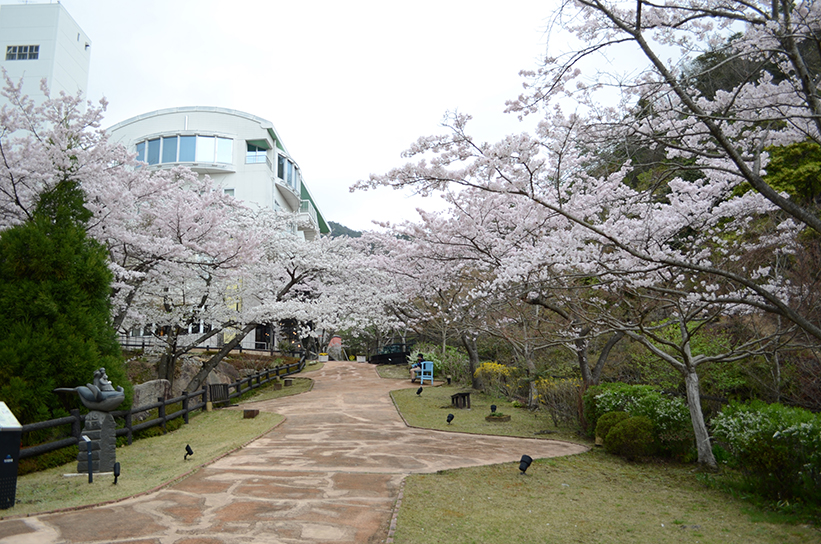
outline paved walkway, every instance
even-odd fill
[[[379,379],[373,366],[361,363],[331,362],[309,376],[316,381],[313,390],[305,394],[257,403],[253,407],[286,415],[286,422],[247,447],[204,468],[180,482],[155,493],[107,506],[67,513],[36,516],[0,522],[0,544],[105,543],[153,544],[210,544],[377,543],[385,541],[402,480],[410,474],[515,461],[525,452],[536,459],[584,452],[584,446],[554,441],[471,435],[407,428],[397,413],[388,394],[399,382]]]

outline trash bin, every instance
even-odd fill
[[[4,402],[0,401],[0,509],[7,509],[13,507],[15,503],[17,477],[22,429],[21,425]]]

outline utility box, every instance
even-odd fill
[[[7,509],[13,507],[15,503],[16,488],[22,429],[23,428],[4,402],[0,401],[0,509]]]

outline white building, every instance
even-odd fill
[[[0,44],[4,52],[0,64],[14,83],[23,78],[23,92],[37,101],[44,99],[40,86],[41,79],[46,79],[51,95],[58,96],[60,91],[73,96],[79,91],[85,94],[88,84],[91,41],[60,3],[48,4],[9,4],[0,6]]]
[[[271,122],[244,112],[216,107],[181,107],[160,110],[137,116],[117,124],[108,129],[112,141],[122,143],[150,168],[170,168],[176,166],[186,166],[201,174],[207,174],[229,194],[246,203],[267,209],[297,212],[301,217],[299,233],[305,240],[312,240],[322,233],[328,233],[329,229],[303,179],[300,168],[291,157]]]
[[[296,234],[309,241],[330,231],[302,177],[301,169],[290,155],[271,122],[244,112],[216,107],[181,107],[160,110],[137,116],[110,127],[108,131],[112,141],[121,143],[149,168],[159,169],[186,166],[201,175],[208,175],[227,193],[249,205],[266,209],[297,213],[299,218]],[[260,325],[254,333],[243,340],[242,347],[248,349],[272,349],[282,338],[289,338],[288,327],[295,324],[285,322],[277,325]],[[156,342],[150,327],[137,327],[120,341],[125,345],[150,345]],[[218,347],[224,338],[219,335],[211,338],[204,346]],[[192,326],[189,334],[197,334],[206,323]]]

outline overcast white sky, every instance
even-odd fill
[[[440,123],[447,110],[458,110],[475,116],[471,132],[490,142],[522,128],[512,115],[503,114],[504,102],[522,92],[519,70],[534,68],[546,50],[545,26],[556,3],[550,0],[508,0],[498,2],[453,0],[380,1],[179,0],[62,0],[62,4],[92,40],[89,98],[96,101],[104,95],[110,103],[106,117],[106,127],[148,111],[177,106],[219,106],[244,111],[272,121],[301,171],[325,218],[358,230],[373,229],[372,220],[416,219],[415,207],[432,208],[438,204],[430,199],[411,198],[388,189],[350,193],[349,186],[372,173],[382,173],[405,162],[399,156],[417,137],[441,132]]]

